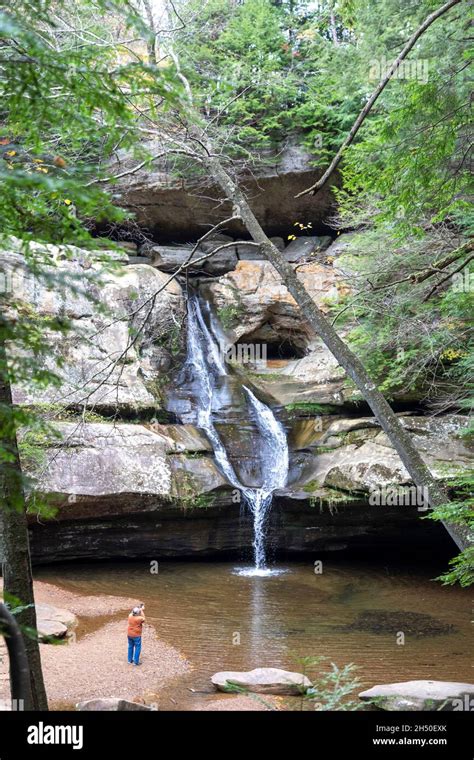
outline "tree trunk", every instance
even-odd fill
[[[10,612],[5,604],[0,604],[0,634],[5,637],[9,658],[10,685],[12,704],[12,709],[24,709],[26,700],[29,693],[29,687],[30,681],[28,660],[21,631],[15,618]]]
[[[27,607],[15,617],[20,626],[31,629],[36,635],[37,625],[25,500],[23,490],[21,467],[16,435],[16,424],[12,415],[9,419],[7,411],[1,422],[0,445],[3,451],[8,453],[10,461],[2,463],[0,470],[0,495],[1,499],[0,524],[2,528],[3,563],[2,568],[4,592],[20,600],[22,606]],[[38,640],[22,633],[29,665],[29,680],[24,710],[48,710],[46,693],[43,678]],[[10,383],[7,374],[7,357],[4,343],[0,343],[0,406],[11,411],[13,407]]]
[[[275,268],[306,319],[353,381],[370,407],[417,487],[426,489],[429,505],[434,508],[446,504],[449,500],[444,490],[427,467],[408,433],[370,377],[362,363],[341,339],[334,328],[325,317],[299,279],[290,264],[285,261],[281,253],[269,240],[251,209],[243,193],[223,167],[219,159],[209,155],[205,160],[212,174],[234,206],[234,214],[240,216],[253,240],[260,244],[262,252]],[[461,550],[470,545],[467,527],[444,524],[448,531]],[[207,146],[210,155],[212,150]]]

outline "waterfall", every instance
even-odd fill
[[[206,324],[198,297],[192,296],[188,303],[187,356],[183,371],[183,377],[191,378],[197,406],[197,425],[205,431],[212,445],[218,467],[232,485],[242,493],[244,501],[252,514],[254,535],[253,543],[255,572],[263,574],[267,573],[265,543],[267,518],[274,490],[284,486],[287,478],[289,457],[286,436],[283,426],[277,420],[269,407],[257,399],[250,389],[243,386],[250,410],[259,434],[261,466],[261,485],[256,488],[248,487],[241,483],[230,461],[226,450],[215,427],[213,417],[213,401],[215,397],[218,379],[228,375],[223,351],[210,328]]]

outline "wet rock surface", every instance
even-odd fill
[[[53,521],[40,522],[30,516],[33,558],[41,562],[77,558],[143,557],[147,556],[178,557],[237,555],[252,546],[252,525],[237,492],[218,469],[206,436],[193,425],[85,423],[72,422],[55,424],[62,437],[44,452],[49,465],[42,474],[42,489],[58,510]],[[442,535],[443,527],[419,518],[421,505],[409,490],[406,502],[370,503],[373,486],[388,485],[409,486],[409,477],[373,418],[353,419],[329,416],[318,430],[314,419],[297,420],[289,439],[292,452],[288,486],[276,492],[268,526],[268,544],[277,553],[298,553],[381,547],[398,544],[425,546]],[[468,467],[473,456],[459,435],[467,418],[454,416],[435,420],[428,418],[401,418],[419,439],[421,453],[441,477],[446,477],[454,450],[457,468]],[[236,462],[240,451],[244,474],[258,478],[258,447],[252,447],[250,436],[246,452],[238,425],[231,426],[226,442]]]
[[[472,701],[474,694],[474,684],[454,682],[429,680],[415,680],[405,682],[377,685],[359,694],[360,700],[371,701],[379,709],[390,711],[403,711],[407,710],[418,711],[456,711],[471,710]]]
[[[311,686],[311,682],[305,675],[276,668],[257,668],[249,672],[226,671],[215,673],[210,680],[219,691],[231,691],[235,688],[256,693],[286,695],[299,695]]]

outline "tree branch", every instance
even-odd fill
[[[373,106],[392,77],[398,68],[400,64],[407,56],[423,33],[429,28],[434,21],[462,0],[450,0],[426,18],[426,19],[410,38],[402,50],[397,58],[390,67],[388,72],[374,91],[364,107],[359,114],[350,131],[328,168],[320,179],[310,187],[297,194],[295,197],[298,198],[307,194],[315,195],[326,183],[337,167],[342,159],[344,151],[353,141],[365,119],[370,112]]]
[[[431,288],[427,295],[423,298],[423,302],[427,302],[435,292],[448,280],[455,274],[459,272],[474,258],[474,254],[471,254],[466,261],[465,261],[455,269],[450,272]]]

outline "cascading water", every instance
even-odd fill
[[[266,519],[272,500],[272,495],[275,490],[284,486],[287,478],[289,459],[287,440],[285,432],[282,426],[276,419],[270,409],[256,398],[248,388],[243,386],[253,412],[263,445],[262,468],[262,486],[258,488],[242,488],[242,492],[252,514],[254,522],[254,549],[255,565],[257,569],[264,569],[266,564],[265,543],[265,535]]]
[[[254,538],[253,543],[255,567],[252,574],[267,574],[265,543],[267,517],[272,500],[272,495],[275,490],[284,486],[287,478],[289,457],[286,435],[282,425],[277,421],[270,408],[257,399],[250,389],[243,386],[260,438],[260,444],[262,471],[261,485],[257,488],[248,487],[241,483],[230,461],[226,450],[215,427],[213,419],[213,403],[216,393],[218,378],[228,375],[223,352],[205,321],[198,298],[193,295],[188,302],[187,357],[182,376],[190,376],[195,390],[194,396],[197,404],[197,425],[205,431],[212,445],[218,466],[232,485],[240,491],[253,517]]]

